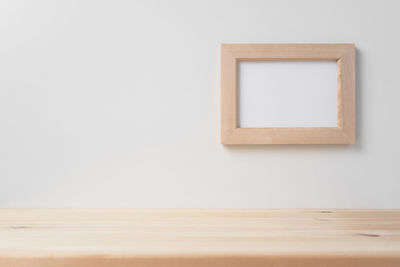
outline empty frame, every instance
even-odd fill
[[[355,48],[353,44],[223,44],[221,48],[221,143],[226,144],[353,144],[355,140]]]

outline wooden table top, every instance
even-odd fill
[[[101,267],[106,266],[150,266],[275,266],[284,267],[327,266],[400,266],[400,211],[388,210],[249,210],[224,209],[220,210],[152,209],[0,209],[0,266],[32,266],[36,267],[65,266]]]

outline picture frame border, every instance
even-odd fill
[[[356,103],[355,86],[355,44],[221,44],[221,143],[226,145],[233,144],[355,144],[355,107]],[[295,61],[306,60],[333,60],[337,62],[338,88],[337,93],[338,127],[282,127],[260,128],[238,128],[238,62],[243,61],[279,61],[281,60]]]

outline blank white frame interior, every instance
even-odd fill
[[[337,108],[338,81],[337,80],[337,65],[336,61],[240,61],[238,64],[238,112],[238,128],[288,127],[336,127],[338,123]]]

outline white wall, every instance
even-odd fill
[[[287,208],[400,208],[400,85],[399,74],[400,46],[399,25],[399,1],[304,0],[300,1],[277,0],[263,1],[248,0],[156,1],[89,0],[71,1],[34,1],[0,0],[0,207],[122,207]],[[225,147],[219,143],[219,46],[221,42],[297,43],[355,43],[357,48],[358,144],[353,146],[306,145],[290,146],[239,146]]]

